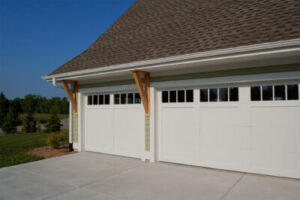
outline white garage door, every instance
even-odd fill
[[[85,110],[85,149],[88,151],[92,151],[105,153],[133,157],[140,157],[142,148],[142,143],[144,131],[144,114],[139,94],[135,92],[130,92],[128,93],[100,94],[89,95],[86,97]]]
[[[159,112],[158,116],[159,142],[158,150],[159,154],[159,160],[164,161],[224,169],[266,174],[273,175],[300,178],[300,112],[299,89],[298,83],[291,84],[243,86],[238,87],[211,87],[203,88],[162,90],[158,92],[158,98]]]

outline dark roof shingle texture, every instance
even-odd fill
[[[291,39],[300,38],[300,0],[138,0],[86,50],[63,65],[55,70],[50,75],[74,71],[108,66],[112,65],[159,58],[225,48]]]

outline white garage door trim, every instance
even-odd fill
[[[300,110],[300,100],[284,101],[264,101],[256,102],[250,100],[250,86],[239,86],[239,102],[213,102],[200,103],[200,87],[194,87],[194,103],[161,103],[162,98],[161,89],[157,91],[157,108],[158,152],[158,160],[200,166],[224,169],[289,177],[300,178]],[[274,135],[269,131],[263,135],[264,130],[255,128],[264,126],[264,123],[259,124],[259,117],[266,115],[270,119],[260,120],[266,123],[277,123],[281,121],[271,114],[281,113],[284,117],[281,122],[287,127],[289,120],[293,128],[286,130],[293,138],[281,142],[288,150],[281,149],[286,155],[280,155],[280,151],[266,141],[270,136],[274,144],[279,143],[281,138],[279,130],[273,130]],[[173,118],[169,123],[179,124],[176,120],[176,116],[186,124],[186,127],[175,126],[174,129],[168,127],[168,131],[175,131],[179,130],[189,135],[193,139],[181,138],[171,144],[173,139],[165,135],[167,131],[163,129],[168,125],[167,118]],[[217,129],[221,127],[225,130],[237,129],[234,131],[226,131],[232,137],[216,137],[206,134],[200,134],[200,129],[206,129],[211,131],[213,126],[216,130],[214,134],[218,133]],[[180,142],[186,140],[187,145],[177,155],[172,157],[171,151],[176,150],[176,147],[180,148]],[[222,112],[227,109],[229,116],[223,115],[224,121],[232,120],[226,128],[226,122],[222,122],[218,117],[210,116],[214,113],[222,117]],[[220,152],[211,147],[207,153],[203,153],[206,149],[200,149],[204,146],[208,147],[216,143],[224,152]],[[227,158],[233,162],[226,162],[226,147],[236,146],[227,152],[232,152],[232,155]],[[257,152],[260,147],[262,153],[270,159],[265,162]],[[202,126],[198,125],[191,128],[187,125],[197,124],[206,121]],[[169,145],[170,155],[162,151],[167,151],[164,145]],[[269,152],[269,156],[267,156],[267,147],[278,152]],[[181,110],[180,115],[176,115],[176,111],[172,112],[173,109]],[[234,87],[233,86],[222,86],[213,86],[213,88]],[[219,153],[221,155],[218,160],[210,160],[211,157],[217,158]],[[293,143],[294,139],[297,145],[290,144],[291,148],[285,142]],[[294,115],[294,119],[286,119],[290,114]],[[237,148],[245,152],[233,152]],[[204,118],[201,114],[205,113],[209,119]],[[260,109],[269,109],[268,113],[265,110],[261,112]],[[195,116],[191,118],[187,118],[189,114]],[[293,135],[298,129],[299,135]],[[205,144],[205,140],[210,141],[210,144]],[[168,113],[163,111],[167,109],[171,111]],[[277,155],[281,160],[273,157]],[[259,85],[271,85],[269,84],[256,84]],[[224,124],[212,124],[216,122]],[[205,125],[210,123],[214,126]],[[172,88],[167,90],[177,90]],[[163,115],[168,115],[166,119]],[[252,141],[247,140],[252,137]],[[283,166],[278,168],[278,164]],[[164,140],[169,141],[165,144]],[[287,158],[293,155],[293,158]],[[182,156],[178,156],[182,152]],[[244,134],[242,136],[237,134]]]

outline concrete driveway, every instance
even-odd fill
[[[59,199],[66,200],[71,199],[124,200],[181,200],[185,199],[190,200],[230,200],[241,200],[245,199],[250,200],[281,200],[300,199],[300,180],[297,180],[232,172],[164,163],[144,163],[139,160],[93,153],[84,152],[81,153],[44,160],[0,169],[0,199],[20,199],[24,200],[45,199]]]

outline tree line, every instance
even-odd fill
[[[4,122],[6,121],[15,125],[15,124],[19,123],[18,114],[25,114],[28,116],[25,118],[31,117],[33,113],[49,113],[51,112],[57,114],[69,114],[69,103],[67,98],[54,97],[49,99],[38,95],[29,94],[23,98],[17,98],[10,100],[5,97],[4,93],[0,92],[0,127],[2,127]],[[28,124],[32,124],[32,122],[28,122]],[[10,122],[14,120],[16,122]],[[32,121],[29,118],[28,120]],[[33,126],[35,127],[35,123]]]

